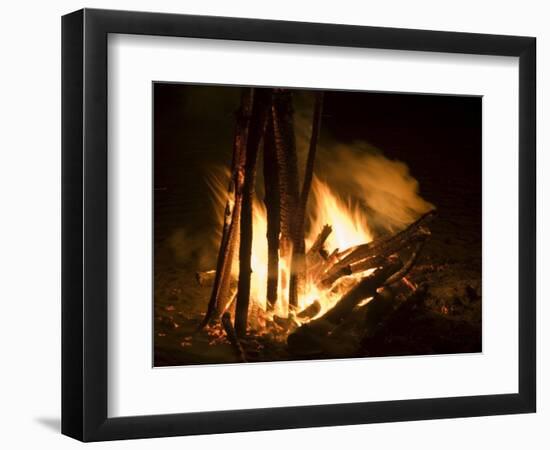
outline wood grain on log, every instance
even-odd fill
[[[298,168],[293,116],[292,95],[290,91],[283,89],[275,89],[273,99],[272,118],[279,177],[281,233],[280,248],[282,257],[292,265],[293,254],[298,259],[306,253],[303,239],[301,239],[296,219],[298,213],[300,198]],[[289,285],[289,303],[291,307],[296,307],[298,299],[298,286],[295,279]],[[291,268],[291,279],[295,278]]]
[[[268,119],[265,132],[263,149],[264,151],[263,169],[265,192],[265,197],[264,201],[266,208],[268,255],[268,265],[267,270],[268,276],[266,290],[267,309],[272,311],[277,300],[278,286],[279,256],[280,213],[279,178],[274,134],[273,133],[273,121]]]
[[[431,211],[403,230],[393,235],[380,238],[369,243],[360,245],[344,251],[337,255],[337,260],[325,271],[320,280],[320,285],[326,288],[331,286],[339,277],[376,267],[379,263],[378,257],[386,257],[425,240],[430,233],[424,226],[435,216],[435,212]]]
[[[281,240],[286,241],[284,245],[292,245],[294,234],[294,219],[299,203],[299,181],[295,138],[292,101],[291,93],[287,90],[277,88],[274,92],[272,111],[272,117],[276,156],[278,167],[279,178],[280,200],[281,230]]]
[[[345,258],[340,261],[344,264],[347,264],[369,257],[375,256],[387,252],[387,247],[397,246],[401,243],[409,241],[417,236],[430,234],[429,230],[424,228],[436,215],[436,211],[432,210],[424,215],[401,231],[393,235],[383,237],[369,243],[357,246],[350,251]]]

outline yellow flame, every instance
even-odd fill
[[[352,246],[372,241],[372,235],[369,229],[367,215],[357,206],[353,206],[350,199],[341,199],[329,186],[318,179],[314,177],[308,207],[309,216],[308,220],[309,226],[306,232],[306,252],[312,244],[324,225],[331,225],[332,231],[325,244],[326,249],[329,253],[338,249],[343,250]],[[266,316],[267,307],[266,295],[268,274],[267,216],[263,202],[256,196],[253,202],[253,234],[251,264],[252,268],[251,283],[251,323],[261,320],[258,315]],[[319,289],[311,279],[307,281],[303,295],[299,298],[298,311],[316,301],[320,303],[321,309],[317,316],[321,315],[332,306],[353,283],[365,274],[363,273],[341,279],[331,290]],[[273,313],[284,318],[289,314],[287,286],[283,286],[283,280],[288,280],[290,275],[289,263],[281,258],[279,262],[278,297]],[[212,190],[215,209],[222,224],[227,196],[227,183],[217,175],[210,178],[209,183]]]
[[[332,231],[326,242],[328,249],[338,249],[343,250],[350,247],[366,243],[372,241],[372,235],[368,227],[366,214],[357,206],[352,206],[350,199],[343,200],[334,193],[328,185],[314,177],[312,185],[312,195],[310,199],[309,211],[312,224],[310,227],[309,239],[315,239],[315,233],[320,231],[325,224],[332,225]],[[312,241],[307,243],[311,245]]]

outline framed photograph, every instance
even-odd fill
[[[536,39],[524,37],[86,9],[62,17],[62,174],[63,178],[62,433],[83,441],[93,441],[536,412],[535,304]]]

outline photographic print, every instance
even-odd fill
[[[481,352],[482,348],[482,168],[482,97],[401,93],[203,85],[157,82],[153,83],[154,238],[154,366],[265,362]]]

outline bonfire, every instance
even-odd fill
[[[259,336],[285,343],[290,353],[304,356],[322,353],[333,346],[352,317],[360,317],[364,327],[363,341],[373,335],[391,315],[422,300],[426,290],[407,278],[430,234],[428,226],[435,215],[435,210],[426,211],[409,224],[391,233],[377,235],[370,229],[367,216],[362,210],[343,201],[315,173],[315,162],[322,119],[323,93],[316,93],[306,162],[303,177],[299,176],[291,93],[283,89],[254,89],[244,89],[236,122],[228,184],[213,183],[214,197],[218,199],[222,227],[216,267],[196,274],[198,283],[211,288],[210,298],[199,330],[205,330],[214,336],[222,334],[231,344],[238,359],[245,362],[249,359],[247,347],[251,339]],[[263,177],[263,201],[256,196],[257,173],[261,169]],[[261,151],[263,167],[257,167]]]

